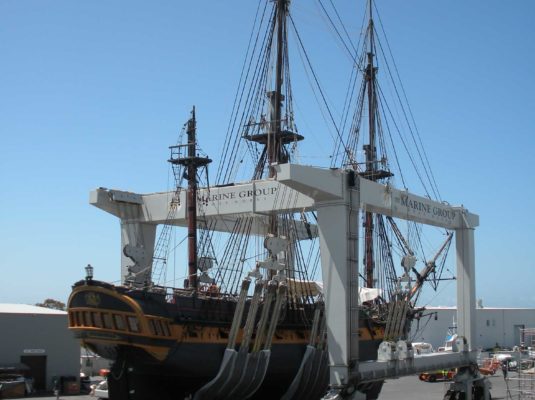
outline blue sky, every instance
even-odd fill
[[[0,266],[3,286],[0,302],[35,303],[49,297],[65,301],[72,283],[82,277],[85,264],[94,264],[97,278],[112,281],[119,279],[120,241],[118,220],[88,205],[89,191],[100,186],[144,193],[168,189],[168,146],[174,144],[192,106],[196,104],[201,147],[215,160],[222,146],[257,1],[143,1],[1,0],[0,5],[0,197]],[[463,204],[482,218],[476,233],[477,295],[488,306],[535,307],[533,238],[535,196],[531,174],[534,149],[535,66],[535,3],[530,0],[507,2],[496,0],[376,1],[443,198],[454,204]],[[334,110],[340,110],[347,85],[348,60],[319,15],[316,0],[292,0],[293,14]],[[298,125],[309,142],[310,158],[303,163],[314,163],[326,155],[320,149],[333,147],[329,136],[308,110],[313,101],[296,93],[308,83],[299,80],[297,66],[293,73]],[[364,1],[335,1],[351,33],[357,35],[363,15]],[[434,305],[453,305],[452,283],[434,300]]]

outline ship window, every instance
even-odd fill
[[[72,312],[68,315],[70,315],[71,321],[71,326],[76,326],[78,325],[77,320],[77,316],[76,312]]]
[[[107,329],[112,329],[112,322],[110,314],[106,313],[102,313],[102,315],[103,327]]]
[[[165,336],[171,336],[169,325],[170,324],[166,321],[163,321],[162,323],[163,331]]]
[[[92,326],[91,317],[90,313],[91,312],[87,311],[83,313],[84,315],[84,325],[87,326]]]
[[[78,326],[82,326],[83,324],[83,317],[82,312],[76,312],[76,322]]]
[[[125,325],[124,320],[122,316],[117,314],[113,314],[113,316],[115,324],[116,329],[121,330],[125,330]]]
[[[162,336],[163,336],[163,331],[162,327],[161,322],[160,320],[156,320],[154,321],[155,323],[156,331],[157,335]]]
[[[127,319],[128,326],[130,331],[135,332],[140,332],[139,324],[137,318],[132,316],[128,316]]]
[[[92,312],[91,314],[92,316],[93,324],[95,327],[102,328],[102,322],[101,318],[100,313],[96,312]]]
[[[155,335],[157,334],[156,331],[155,324],[154,320],[150,319],[147,321],[149,322],[149,326],[151,333],[151,334]]]

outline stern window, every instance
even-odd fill
[[[84,326],[92,326],[91,315],[89,311],[85,311],[83,314],[84,318]]]
[[[163,331],[162,327],[161,322],[160,320],[156,320],[154,321],[155,323],[156,331],[157,335],[162,336],[163,336]]]
[[[73,326],[79,326],[80,324],[78,322],[78,314],[75,310],[72,314],[72,322]]]
[[[113,317],[115,324],[116,329],[121,330],[125,330],[125,325],[124,320],[122,316],[117,314],[113,314]]]
[[[102,321],[100,313],[96,312],[94,312],[90,313],[92,314],[93,325],[98,328],[102,328]]]
[[[112,322],[110,314],[106,313],[102,313],[102,319],[104,328],[108,329],[112,329]]]
[[[137,318],[132,316],[128,316],[127,319],[128,327],[130,331],[135,332],[140,332],[140,330],[138,320]]]
[[[147,321],[149,322],[149,326],[151,333],[151,334],[156,335],[157,335],[156,328],[155,329],[155,324],[154,320],[150,319]]]
[[[171,336],[169,325],[170,324],[166,321],[163,321],[162,323],[164,335],[167,336]]]

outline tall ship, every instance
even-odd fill
[[[335,134],[329,168],[349,170],[353,176],[390,186],[397,175],[406,189],[408,177],[397,171],[401,159],[408,159],[428,196],[440,199],[409,108],[401,103],[396,110],[404,115],[401,125],[394,123],[392,110],[385,102],[383,89],[378,82],[378,60],[387,47],[378,46],[374,2],[368,2],[360,43],[355,46],[347,36],[338,35],[354,64],[342,122],[335,122],[290,11],[290,0],[261,1],[214,183],[209,185],[208,167],[213,161],[200,150],[205,136],[198,131],[195,107],[180,136],[178,144],[170,147],[169,162],[176,182],[171,191],[143,195],[119,190],[100,188],[92,192],[90,203],[121,219],[121,284],[98,281],[88,265],[85,279],[75,283],[68,302],[69,327],[85,347],[113,362],[108,379],[109,395],[113,400],[182,398],[203,399],[319,399],[328,391],[329,367],[316,214],[310,199],[277,182],[275,165],[294,162],[303,136],[296,128],[290,72],[288,36],[291,31],[316,89],[317,98]],[[379,345],[383,340],[409,339],[411,321],[425,317],[425,309],[415,305],[425,281],[435,288],[442,276],[452,234],[443,231],[431,251],[422,244],[423,229],[413,222],[401,226],[395,219],[368,211],[353,215],[353,230],[362,237],[362,259],[353,261],[360,280],[358,335],[361,361],[376,359]],[[184,273],[179,286],[175,276],[169,278],[170,258],[176,248],[177,231],[187,246],[180,263]],[[379,397],[382,381],[363,384],[358,389],[371,400]],[[400,101],[403,97],[402,86],[395,86],[394,66],[383,62]],[[346,30],[336,26],[338,11],[321,7],[338,34]],[[393,150],[393,136],[399,134],[404,146]],[[396,151],[391,162],[387,150]],[[402,131],[408,132],[408,139],[403,142]]]

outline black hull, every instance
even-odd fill
[[[217,373],[221,364],[225,346],[206,343],[204,344],[185,344],[176,346],[170,353],[169,358],[164,362],[155,362],[149,359],[146,354],[133,347],[122,346],[114,351],[116,353],[115,366],[120,369],[123,363],[133,369],[137,375],[157,376],[162,375],[175,378],[179,382],[184,394],[191,393],[212,379]],[[263,388],[266,392],[272,393],[279,386],[287,389],[297,372],[305,351],[305,345],[273,345],[268,369]],[[362,360],[367,360],[375,358],[377,348],[382,340],[362,342],[361,349]]]
[[[231,301],[185,296],[177,296],[171,299],[156,294],[139,291],[130,291],[97,282],[76,285],[69,300],[69,315],[70,327],[83,344],[98,354],[114,361],[109,380],[111,399],[119,400],[181,399],[193,394],[215,376],[220,368],[228,341],[228,332],[234,311],[235,303]],[[299,310],[287,310],[277,326],[265,379],[253,398],[258,399],[268,398],[275,399],[283,395],[297,374],[306,349],[314,308],[310,306]],[[375,359],[378,347],[382,339],[382,328],[368,318],[361,316],[360,349],[361,361]],[[379,392],[382,382],[367,387],[368,399],[374,399]],[[107,312],[114,323],[111,328],[103,325]],[[157,319],[162,321],[158,330],[148,322]],[[136,324],[130,325],[130,318],[136,318]],[[122,323],[116,325],[116,319],[120,319]]]
[[[132,371],[121,374],[112,373],[108,377],[108,383],[110,398],[112,400],[175,400],[190,399],[191,394],[190,387],[194,381],[190,381],[184,378],[161,374],[162,375],[155,375],[139,374]],[[289,382],[282,380],[268,385],[263,385],[254,396],[249,399],[253,400],[275,400],[281,398],[288,388]],[[366,394],[366,400],[374,400],[378,399],[384,382],[380,381],[367,384],[365,387],[359,387],[359,390]],[[202,386],[202,382],[197,382],[198,387]],[[308,400],[318,400],[320,399],[309,398]]]

